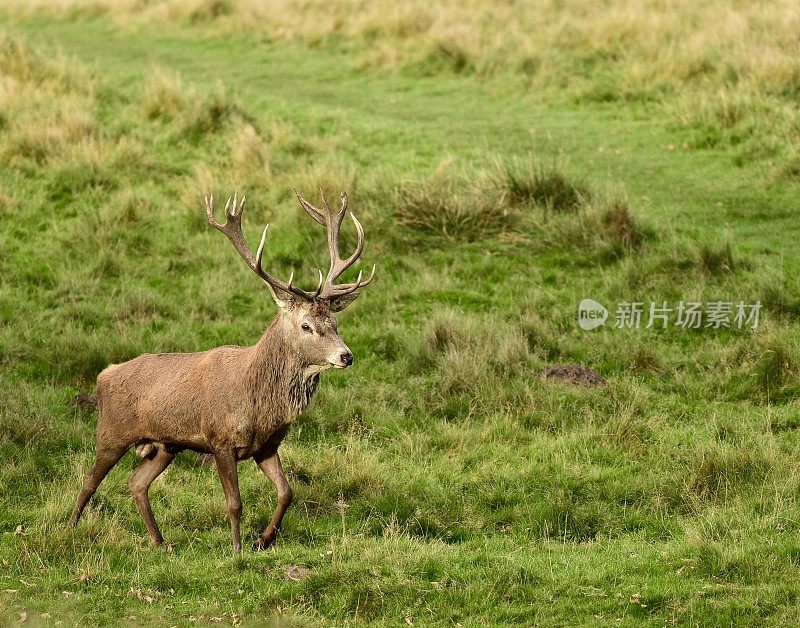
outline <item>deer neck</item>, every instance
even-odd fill
[[[319,379],[319,374],[310,370],[300,359],[290,342],[279,315],[262,336],[258,343],[253,347],[254,353],[249,376],[254,402],[264,412],[283,414],[285,419],[290,420],[297,417],[307,406],[316,389]]]

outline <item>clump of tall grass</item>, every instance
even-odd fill
[[[11,115],[8,130],[0,147],[0,155],[4,162],[13,167],[24,167],[29,164],[42,165],[50,161],[64,161],[68,156],[86,152],[97,145],[95,136],[97,127],[94,115],[94,102],[83,99],[59,98],[53,102],[40,107],[32,103],[27,111],[18,111]]]
[[[562,353],[561,344],[562,340],[555,324],[546,317],[540,315],[533,309],[528,309],[521,314],[518,325],[520,331],[527,342],[529,351],[540,360],[554,362]]]
[[[220,132],[229,121],[238,120],[252,121],[234,97],[227,92],[219,85],[215,90],[196,101],[183,127],[182,132],[184,136],[193,141],[197,141],[206,136]]]
[[[494,320],[489,323],[478,317],[450,312],[434,317],[412,358],[414,368],[429,369],[446,362],[473,360],[480,371],[506,374],[528,360],[529,352],[527,340],[518,329],[499,320]]]
[[[92,191],[102,191],[108,193],[119,185],[118,175],[108,165],[102,153],[93,149],[72,162],[62,161],[53,167],[52,174],[49,178],[47,189],[48,199],[54,203],[56,207],[62,207],[74,202],[81,201],[84,193]]]
[[[751,444],[735,444],[718,443],[713,445],[702,447],[692,453],[692,458],[689,462],[690,472],[684,491],[689,506],[699,499],[714,499],[730,492],[733,487],[763,479],[772,467],[770,457],[764,452],[753,448]]]
[[[419,59],[407,65],[422,76],[428,76],[440,74],[447,72],[464,75],[473,73],[476,69],[476,62],[468,50],[453,40],[438,40],[427,46],[427,52]]]
[[[23,40],[0,33],[0,109],[2,109],[3,133],[0,139],[0,161],[13,168],[29,168],[42,165],[50,159],[57,158],[83,144],[94,140],[97,129],[95,117],[95,78],[80,65],[71,65],[60,55],[46,55],[30,48]]]
[[[795,398],[800,394],[800,366],[798,362],[798,343],[788,345],[776,339],[770,339],[763,343],[753,365],[752,382],[757,392],[765,402],[787,400]]]
[[[402,182],[395,190],[393,199],[395,218],[400,225],[410,230],[468,242],[481,240],[507,229],[513,225],[516,212],[508,206],[503,197],[489,193],[479,182],[464,175],[453,172],[449,164],[445,164],[426,180],[421,182],[409,181]]]
[[[786,101],[784,97],[743,90],[739,87],[723,87],[711,95],[704,93],[685,96],[677,105],[671,105],[669,109],[678,126],[691,132],[692,136],[691,145],[695,148],[709,148],[720,147],[733,149],[739,163],[755,159],[769,159],[771,164],[769,174],[775,180],[797,178],[795,142],[800,126],[800,112],[793,101]]]
[[[800,278],[796,275],[786,276],[782,273],[776,273],[767,271],[760,273],[759,299],[764,306],[771,314],[793,319],[800,318]]]
[[[487,320],[482,317],[453,312],[449,312],[434,317],[418,344],[409,353],[409,368],[415,373],[433,373],[437,384],[423,400],[426,410],[449,419],[465,418],[477,413],[508,412],[518,396],[510,390],[509,381],[517,377],[533,380],[535,357],[531,355],[526,338],[517,327],[495,318]],[[505,386],[509,388],[506,395],[495,394]]]
[[[494,172],[490,175],[494,186],[511,206],[528,207],[535,206],[554,212],[577,212],[592,196],[586,185],[567,176],[563,167],[555,161],[546,165],[529,155],[525,158],[513,160],[496,160]]]
[[[233,15],[236,10],[236,4],[231,0],[202,0],[191,9],[188,15],[189,22],[193,23],[197,23],[209,21],[214,21],[222,17]]]
[[[700,271],[705,274],[711,276],[735,272],[737,265],[733,252],[731,243],[727,241],[718,244],[710,243],[701,243],[698,252],[697,264]]]
[[[6,192],[0,189],[0,217],[14,210],[16,206],[15,198]]]
[[[140,100],[139,111],[146,118],[167,123],[174,121],[179,125],[181,135],[195,142],[206,135],[218,133],[230,121],[243,121],[252,122],[235,98],[219,84],[207,93],[199,93],[196,88],[184,86],[180,74],[156,67],[149,78]]]
[[[652,417],[646,416],[636,404],[627,404],[611,414],[602,437],[603,441],[632,455],[642,455],[646,453],[651,443],[655,440],[658,426],[657,421]]]
[[[589,222],[606,241],[627,249],[635,249],[642,245],[645,240],[652,236],[652,232],[638,222],[631,211],[627,198],[622,195],[594,196],[585,209],[586,217]]]
[[[140,108],[141,115],[153,120],[161,120],[168,121],[180,115],[190,107],[194,99],[192,94],[187,93],[182,84],[182,79],[178,73],[168,71],[162,68],[155,68],[146,83],[141,97]]]
[[[386,490],[387,480],[375,471],[379,466],[375,452],[360,451],[357,457],[352,449],[358,446],[354,444],[344,450],[340,448],[328,448],[323,452],[308,448],[292,450],[292,459],[291,476],[302,479],[304,493],[320,512],[337,512],[337,508],[346,508],[348,502],[367,495],[374,495],[382,493]]]
[[[595,260],[601,263],[613,262],[638,249],[649,239],[653,238],[653,230],[638,220],[630,209],[625,196],[616,194],[594,194],[582,204],[577,212],[568,214],[553,214],[536,211],[525,213],[520,223],[519,232],[527,245],[541,251],[554,250],[578,252],[582,261]]]
[[[800,150],[794,142],[789,148],[781,161],[777,164],[772,173],[773,180],[780,180],[784,179],[791,180],[800,180]]]
[[[650,345],[639,342],[627,351],[630,368],[642,372],[648,372],[656,374],[661,373],[664,369],[663,361],[657,352]]]
[[[759,404],[783,403],[800,398],[800,362],[797,357],[800,353],[800,343],[796,337],[786,329],[765,325],[761,325],[756,335],[746,343],[734,350],[733,362],[735,366],[728,379],[727,388],[728,395],[737,399],[748,399]]]
[[[61,94],[66,93],[92,95],[95,88],[95,81],[90,71],[83,65],[70,63],[61,53],[43,53],[33,48],[22,38],[0,31],[0,75],[4,80],[13,79],[18,83],[32,85],[52,91],[56,90]]]
[[[232,161],[236,164],[237,169],[248,170],[248,178],[261,178],[255,185],[264,186],[271,176],[269,158],[267,150],[267,144],[264,139],[252,124],[245,122],[241,122],[233,133],[230,148]]]
[[[457,172],[450,162],[445,162],[427,180],[402,182],[394,191],[392,198],[395,221],[410,231],[466,242],[478,241],[491,237],[499,237],[509,242],[520,242],[544,248],[593,250],[604,258],[615,259],[640,246],[653,234],[635,218],[624,195],[594,193],[585,183],[573,181],[557,163],[545,167],[530,156],[524,160],[508,162],[495,162],[494,169],[474,171],[468,174]]]

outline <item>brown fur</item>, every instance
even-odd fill
[[[182,448],[214,454],[222,478],[231,515],[235,551],[239,551],[238,524],[241,508],[235,476],[235,462],[252,457],[279,488],[279,504],[272,522],[259,538],[258,548],[266,547],[275,540],[280,521],[291,500],[291,491],[282,472],[277,451],[292,422],[307,407],[318,384],[320,371],[334,365],[330,356],[350,354],[338,335],[335,320],[324,300],[288,303],[256,345],[250,347],[224,346],[200,353],[144,354],[128,362],[107,367],[97,378],[98,415],[96,464],[88,475],[72,516],[74,525],[100,482],[126,451],[135,446],[146,458],[131,477],[130,485],[153,540],[158,546],[164,541],[152,516],[147,493],[150,484]],[[312,326],[313,332],[302,331],[303,324]]]

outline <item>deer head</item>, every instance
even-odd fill
[[[298,191],[294,190],[301,205],[314,220],[326,228],[331,264],[326,277],[320,270],[317,288],[310,292],[293,285],[293,272],[286,283],[262,269],[262,259],[269,225],[265,226],[255,256],[244,238],[241,223],[246,197],[238,201],[237,193],[225,205],[226,223],[217,223],[213,214],[213,195],[205,197],[208,220],[212,226],[225,234],[249,268],[265,282],[281,312],[278,320],[280,331],[289,345],[310,374],[329,368],[345,368],[353,363],[353,355],[338,334],[337,321],[333,313],[341,311],[357,298],[359,290],[371,282],[375,272],[375,265],[366,280],[361,270],[355,283],[335,284],[336,279],[360,257],[364,246],[364,233],[361,224],[348,208],[348,199],[345,192],[341,192],[341,204],[338,213],[332,211],[323,193],[323,210],[308,203]],[[343,261],[339,251],[339,230],[348,212],[356,228],[358,239],[355,252]]]

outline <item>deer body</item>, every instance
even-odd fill
[[[275,541],[283,517],[292,500],[292,492],[281,466],[278,449],[291,424],[308,405],[319,382],[320,373],[329,368],[345,368],[354,362],[352,353],[339,336],[334,312],[345,308],[372,278],[352,284],[333,285],[334,280],[357,259],[363,246],[363,231],[354,217],[359,237],[356,253],[343,262],[338,254],[338,229],[347,212],[347,197],[342,192],[342,209],[334,215],[324,198],[324,211],[311,206],[297,193],[302,205],[314,219],[327,226],[332,266],[323,290],[322,273],[316,292],[306,292],[274,278],[260,268],[266,228],[255,259],[241,234],[240,220],[244,202],[234,201],[225,226],[214,222],[211,198],[206,200],[210,224],[225,233],[251,269],[264,279],[281,311],[254,347],[225,346],[198,353],[144,354],[132,360],[106,368],[97,378],[98,418],[96,461],[84,482],[71,518],[74,526],[103,478],[130,448],[135,446],[145,460],[131,474],[129,485],[153,542],[161,546],[163,539],[154,518],[147,494],[150,486],[183,448],[213,454],[228,506],[234,552],[240,552],[240,520],[242,508],[238,485],[237,462],[251,457],[276,486],[279,501],[271,522],[259,536],[254,548],[263,550]]]
[[[151,443],[169,445],[174,449],[184,448],[207,453],[227,448],[237,451],[237,460],[247,459],[262,449],[278,431],[289,426],[308,405],[319,381],[319,373],[307,374],[309,366],[302,363],[298,357],[291,355],[280,334],[281,321],[277,319],[254,347],[225,346],[199,353],[145,354],[125,363],[111,366],[98,375],[97,391],[101,422],[97,430],[112,429],[115,438],[138,445]],[[106,427],[105,422],[119,419],[119,424]]]

